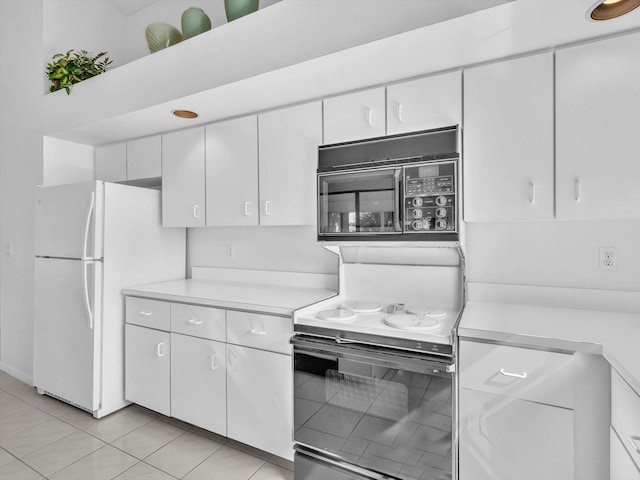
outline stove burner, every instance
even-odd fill
[[[431,330],[439,329],[440,323],[438,319],[426,315],[406,314],[389,314],[384,321],[387,325],[404,330],[414,330],[418,331]]]
[[[412,314],[423,316],[427,316],[436,318],[440,318],[446,316],[446,311],[425,306],[410,306],[406,308],[407,313]]]
[[[358,313],[373,313],[380,312],[383,308],[382,304],[376,302],[370,301],[347,301],[342,304],[342,307],[348,310]]]
[[[345,322],[343,323],[354,321],[356,318],[356,313],[352,310],[341,308],[334,309],[320,311],[317,315],[317,317],[322,320],[336,322]]]

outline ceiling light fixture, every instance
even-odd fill
[[[597,2],[589,11],[588,15],[591,19],[600,21],[601,20],[606,20],[618,17],[631,11],[640,6],[640,0],[606,0]]]
[[[180,118],[190,119],[197,118],[198,114],[195,112],[188,110],[176,110],[172,111],[173,114],[174,115]]]

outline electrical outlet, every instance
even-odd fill
[[[235,245],[233,244],[227,244],[226,246],[227,258],[232,259],[236,258],[235,257]]]
[[[599,247],[599,268],[602,270],[616,270],[618,263],[618,256],[616,247]]]

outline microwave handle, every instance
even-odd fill
[[[401,201],[400,190],[402,168],[396,168],[394,174],[394,203],[395,207],[394,218],[394,230],[397,232],[402,232],[401,224],[402,220],[400,216],[403,210],[400,204]]]

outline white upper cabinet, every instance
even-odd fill
[[[205,225],[205,152],[204,127],[196,128],[169,133],[162,136],[162,169],[163,175],[162,198],[162,209],[163,227],[196,227]]]
[[[127,148],[126,143],[113,144],[96,147],[94,160],[95,162],[95,179],[112,182],[126,181],[127,177]]]
[[[162,173],[161,166],[161,136],[156,136],[148,137],[132,140],[127,142],[127,180],[132,180],[148,178],[160,177]]]
[[[553,219],[554,213],[554,56],[550,52],[471,68],[464,71],[464,217],[467,222],[482,221],[527,220]]]
[[[259,221],[258,186],[258,148],[257,115],[244,117],[212,124],[206,126],[206,180],[207,202],[207,226],[258,225]]]
[[[387,132],[389,135],[462,124],[462,71],[457,71],[387,86]]]
[[[638,120],[640,116],[640,96],[637,89],[640,84],[640,34],[631,34],[559,50],[556,54],[557,189],[557,217],[563,219],[607,219],[640,218],[640,185],[638,178],[640,174]]]
[[[386,131],[385,94],[385,88],[381,87],[330,98],[324,100],[324,144],[330,144],[375,137],[384,136]]]
[[[259,145],[260,225],[316,225],[316,175],[318,147],[322,142],[322,106],[320,101],[279,110],[259,115]]]

